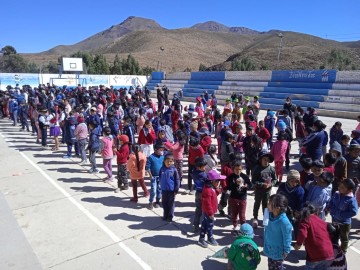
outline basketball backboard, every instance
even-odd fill
[[[82,72],[83,70],[83,59],[81,58],[71,58],[63,57],[62,59],[62,63],[63,71]]]

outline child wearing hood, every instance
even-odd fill
[[[353,192],[355,188],[355,183],[350,179],[346,179],[341,181],[338,187],[339,191],[336,192],[332,197],[328,206],[332,218],[332,222],[336,229],[336,243],[340,237],[342,251],[346,254],[347,250],[349,241],[349,234],[351,227],[351,218],[357,214],[358,210],[358,205],[354,196]]]
[[[267,113],[267,115],[264,120],[265,128],[269,131],[270,135],[270,137],[267,141],[267,146],[268,144],[269,149],[271,149],[273,145],[273,137],[275,126],[276,119],[275,116],[275,112],[274,112],[270,110]]]
[[[331,147],[330,152],[336,159],[334,166],[334,180],[333,185],[332,194],[336,191],[337,191],[338,184],[343,180],[347,178],[347,163],[346,159],[342,156],[342,150],[340,145],[336,140]]]

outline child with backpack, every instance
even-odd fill
[[[99,173],[99,170],[97,169],[96,162],[96,154],[99,150],[100,146],[100,139],[101,133],[100,126],[96,125],[94,124],[96,123],[89,123],[90,134],[89,138],[89,142],[87,148],[88,151],[89,149],[89,159],[91,167],[88,172],[91,173]]]
[[[111,134],[111,130],[109,127],[105,127],[104,130],[104,136],[101,140],[101,153],[103,160],[103,166],[104,170],[107,175],[104,179],[103,177],[104,182],[109,183],[110,183],[114,180],[112,174],[112,159],[114,154],[113,151],[114,144],[113,143],[113,138]]]

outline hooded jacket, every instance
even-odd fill
[[[100,142],[99,138],[101,134],[101,130],[100,126],[98,126],[92,130],[90,134],[89,140],[88,147],[92,153],[93,152],[98,151],[100,146]]]
[[[337,151],[340,155],[341,156],[338,156],[334,165],[335,172],[334,175],[334,180],[338,182],[339,181],[341,181],[347,178],[347,163],[346,159],[342,156],[342,151],[341,146],[336,140],[331,147],[331,150]]]
[[[358,210],[358,205],[352,192],[350,194],[346,195],[342,195],[337,191],[332,197],[329,204],[330,214],[332,217],[332,221],[335,222],[343,224],[351,224],[351,218],[355,216],[357,214]]]

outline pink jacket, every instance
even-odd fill
[[[166,141],[165,146],[168,150],[172,151],[174,158],[174,160],[183,160],[183,158],[184,146],[181,146],[178,141],[174,144],[171,143],[171,142],[167,142]]]
[[[113,140],[111,136],[107,137],[104,137],[101,139],[104,145],[104,147],[102,151],[102,157],[105,159],[112,159],[114,154],[113,153],[113,148],[112,150],[113,144]]]
[[[286,152],[288,145],[288,141],[286,140],[280,140],[276,141],[271,149],[271,152],[270,152],[273,156],[274,157],[274,161],[285,161],[286,159]]]
[[[88,131],[87,126],[85,123],[81,123],[76,127],[75,132],[75,136],[77,140],[84,139],[86,139],[88,135]]]
[[[143,127],[145,123],[145,118],[143,117],[145,116],[139,115],[136,121],[137,129],[137,134],[139,135],[141,130]]]
[[[145,168],[147,159],[143,152],[138,152],[140,164],[140,171],[138,170],[137,165],[136,155],[134,153],[130,154],[129,159],[127,162],[127,170],[128,170],[130,175],[130,179],[134,180],[138,180],[144,178],[145,176]]]

